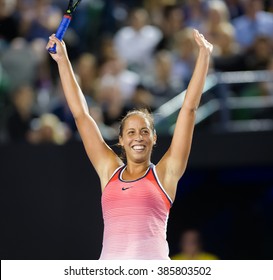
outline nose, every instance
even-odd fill
[[[143,137],[141,133],[139,133],[136,135],[136,139],[134,140],[138,141],[142,141]]]

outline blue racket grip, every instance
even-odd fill
[[[60,24],[58,28],[55,36],[61,41],[62,40],[67,29],[69,25],[71,20],[71,16],[67,15],[64,15]],[[54,46],[48,49],[48,52],[56,54],[56,43]]]

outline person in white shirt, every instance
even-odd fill
[[[117,52],[119,56],[125,60],[129,68],[137,72],[137,73],[141,73],[145,68],[152,60],[154,50],[162,38],[162,33],[160,29],[154,26],[148,24],[148,15],[147,11],[142,8],[135,8],[131,13],[129,19],[130,25],[123,27],[115,34],[114,39],[114,44]]]

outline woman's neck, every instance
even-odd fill
[[[151,164],[151,162],[149,161],[141,163],[137,163],[131,162],[127,163],[126,169],[124,171],[125,174],[124,175],[130,179],[135,179],[140,177],[143,176]]]

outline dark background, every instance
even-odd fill
[[[0,146],[0,202],[1,208],[0,259],[98,259],[101,248],[103,225],[100,202],[100,189],[99,180],[85,153],[81,142],[70,142],[63,146],[47,145],[34,146],[27,144],[4,144]],[[206,133],[197,130],[194,137],[188,168],[180,181],[176,199],[171,210],[168,227],[168,238],[171,254],[177,253],[179,236],[182,230],[191,227],[199,229],[202,233],[205,250],[214,253],[222,259],[273,259],[273,132],[233,133],[222,134]],[[158,144],[154,151],[152,162],[156,163],[169,146],[170,137],[159,137]]]

